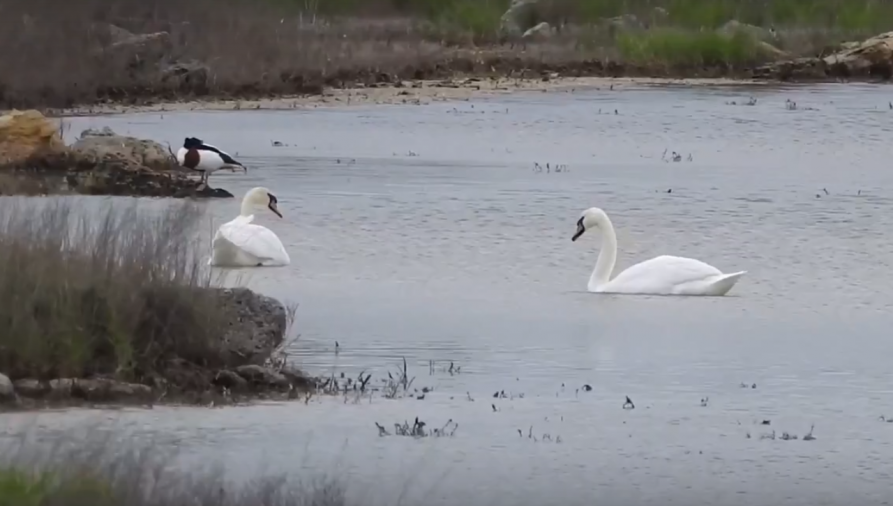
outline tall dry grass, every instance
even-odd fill
[[[344,489],[338,483],[326,480],[296,481],[285,475],[259,477],[242,486],[234,487],[225,481],[222,469],[216,466],[185,472],[177,467],[176,453],[173,447],[152,442],[138,443],[129,438],[126,433],[88,431],[84,434],[68,434],[55,438],[52,442],[36,441],[27,432],[18,438],[0,442],[0,506],[332,506],[345,505]]]
[[[196,247],[205,212],[193,202],[175,202],[161,210],[142,209],[134,200],[131,204],[106,202],[99,210],[88,210],[64,198],[6,199],[0,201],[0,314],[0,371],[14,379],[107,376],[136,381],[148,380],[163,371],[171,359],[177,358],[212,367],[216,366],[218,341],[226,320],[215,293],[207,289],[211,282],[202,251]]]
[[[76,2],[57,2],[50,0],[9,0],[0,5],[0,46],[5,50],[0,62],[0,107],[60,107],[105,101],[138,101],[146,98],[171,99],[192,96],[235,96],[319,92],[324,83],[335,84],[342,78],[400,71],[439,54],[440,45],[424,42],[414,30],[402,23],[373,26],[349,24],[344,29],[317,22],[304,9],[273,2],[242,0],[153,0],[80,0]],[[134,58],[132,52],[102,51],[110,44],[109,22],[135,33],[169,32],[169,42],[150,60]],[[211,69],[206,78],[180,79],[154,71],[159,62],[203,62]]]

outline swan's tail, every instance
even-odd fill
[[[731,289],[747,271],[740,271],[734,273],[724,274],[716,276],[709,281],[709,285],[707,291],[709,295],[720,296],[724,295],[730,291]]]

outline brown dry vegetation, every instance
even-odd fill
[[[498,31],[499,18],[509,0],[259,0],[81,0],[72,3],[49,0],[6,0],[0,8],[0,107],[64,107],[108,101],[130,103],[191,98],[256,97],[289,94],[319,93],[323,87],[448,77],[458,73],[536,76],[547,70],[570,75],[650,75],[711,76],[732,75],[761,60],[747,40],[724,39],[703,31],[738,15],[745,21],[797,22],[787,50],[798,54],[814,52],[822,46],[875,28],[866,24],[882,15],[865,0],[842,4],[836,0],[767,2],[739,0],[638,0],[555,0],[531,22],[546,19],[565,28],[545,43],[525,45],[503,44]],[[100,50],[108,45],[110,23],[135,33],[168,32],[170,36],[163,59],[169,62],[200,62],[210,69],[199,77],[171,76],[145,70],[158,62],[132,60],[132,54],[114,54]],[[631,10],[647,21],[647,13],[665,4],[671,12],[662,31],[618,39],[615,34],[592,29],[591,22]],[[822,24],[816,29],[803,30],[807,21]]]
[[[226,317],[210,287],[210,277],[203,268],[201,253],[195,246],[196,226],[202,223],[203,211],[194,202],[176,202],[159,211],[141,209],[135,204],[106,203],[103,212],[86,210],[67,199],[36,199],[5,199],[0,205],[0,353],[0,371],[12,379],[31,378],[46,380],[57,378],[112,377],[121,380],[152,384],[176,359],[209,368],[217,366],[219,340]]]

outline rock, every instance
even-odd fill
[[[230,367],[252,364],[261,366],[282,342],[286,333],[287,319],[286,308],[276,299],[258,294],[246,288],[234,288],[232,289],[220,289],[221,304],[226,307],[226,314],[230,315],[229,328],[221,339],[225,363]]]
[[[500,23],[500,33],[506,36],[513,37],[519,37],[535,24],[538,0],[513,0],[507,11],[501,16]]]
[[[759,53],[764,57],[768,57],[774,59],[788,58],[791,56],[790,53],[785,52],[766,42],[762,41],[757,41],[756,46]]]
[[[232,390],[238,390],[243,388],[248,385],[248,381],[237,373],[229,370],[219,370],[213,381],[216,384]]]
[[[620,32],[640,31],[645,29],[645,25],[634,15],[630,14],[624,14],[616,17],[606,19],[602,21],[601,26],[607,30],[609,34],[613,36]]]
[[[15,164],[21,163],[28,159],[42,154],[62,152],[66,149],[61,137],[59,125],[45,117],[39,111],[33,110],[20,111],[14,110],[9,113],[0,117],[0,165]]]
[[[41,397],[49,391],[49,386],[35,379],[21,379],[14,382],[14,386],[17,392],[23,397],[34,398]]]
[[[152,393],[152,389],[145,385],[128,383],[107,379],[78,379],[72,381],[70,389],[71,396],[91,400],[135,400],[148,399]]]
[[[0,403],[8,402],[16,400],[16,392],[14,386],[12,382],[6,375],[0,374]]]
[[[810,57],[776,62],[759,67],[753,71],[753,77],[762,79],[798,80],[825,79],[832,77],[850,78],[855,77],[873,77],[888,80],[893,76],[893,32],[886,32],[856,44],[848,44],[842,49],[830,55],[822,57]]]
[[[769,29],[740,22],[736,20],[730,20],[721,27],[717,29],[718,33],[730,36],[737,34],[743,34],[749,36],[755,41],[761,41],[773,45],[778,43],[778,34],[774,29],[770,28]]]
[[[0,169],[16,175],[16,179],[30,179],[38,183],[59,179],[58,184],[36,185],[48,193],[63,191],[92,195],[111,195],[161,197],[232,198],[232,194],[224,190],[205,187],[199,191],[199,182],[192,172],[176,163],[170,148],[154,141],[119,135],[109,128],[83,130],[78,140],[69,148],[62,142],[58,127],[37,111],[15,111],[0,118]],[[32,187],[19,181],[18,188]],[[4,187],[12,194],[16,190]]]
[[[289,381],[289,383],[300,389],[305,389],[310,388],[316,385],[316,379],[309,377],[299,370],[291,368],[287,366],[279,372]]]
[[[230,192],[224,189],[206,186],[200,189],[196,187],[185,187],[175,192],[173,197],[178,198],[192,197],[205,198],[234,198],[234,195]]]
[[[848,44],[841,51],[823,58],[824,64],[830,66],[844,66],[848,75],[887,74],[889,79],[890,70],[893,65],[893,32],[887,32],[865,40],[858,44]]]
[[[79,159],[94,161],[98,164],[109,161],[122,161],[132,168],[145,167],[154,170],[182,170],[173,159],[168,148],[155,141],[140,139],[133,137],[118,135],[107,126],[100,130],[88,129],[82,132],[79,139],[69,148]]]
[[[160,78],[162,82],[169,83],[173,81],[180,85],[188,85],[192,87],[204,85],[208,80],[210,73],[210,68],[201,62],[193,61],[191,62],[163,63],[159,66]]]
[[[171,53],[172,46],[170,34],[164,31],[144,34],[135,34],[114,25],[108,25],[106,36],[107,45],[100,50],[98,54],[102,57],[116,59],[126,66],[139,68],[144,67],[146,63],[162,61]]]
[[[285,387],[291,384],[285,376],[263,366],[251,364],[237,367],[236,372],[244,379],[251,383],[266,385]]]
[[[49,381],[50,395],[55,398],[66,398],[70,397],[75,380],[68,378],[61,378],[59,379],[54,379]]]
[[[772,28],[765,28],[740,22],[736,20],[732,20],[717,29],[717,33],[731,37],[737,35],[743,35],[750,38],[755,44],[757,50],[762,57],[772,59],[789,58],[790,54],[774,46],[779,42],[778,33]]]
[[[543,40],[547,38],[552,35],[552,27],[546,22],[541,22],[524,32],[521,39],[536,40]]]

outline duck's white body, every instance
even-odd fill
[[[193,170],[204,172],[215,172],[219,170],[233,168],[237,167],[241,169],[243,167],[232,164],[226,163],[220,155],[213,151],[201,150],[197,150],[199,155],[199,163],[194,167],[187,167]],[[190,150],[182,146],[176,153],[178,163],[182,166],[186,166],[186,155]]]
[[[676,256],[664,255],[633,265],[620,273],[613,279],[609,278],[616,262],[617,248],[616,235],[612,224],[606,213],[597,207],[585,210],[578,223],[577,232],[572,239],[575,240],[590,228],[600,228],[603,234],[603,245],[594,269],[587,285],[588,291],[598,293],[712,296],[722,296],[728,292],[747,271],[725,274],[715,267],[698,260]]]
[[[290,258],[278,236],[269,229],[252,223],[254,218],[250,208],[269,202],[268,206],[278,214],[275,197],[262,188],[255,188],[248,192],[244,198],[240,215],[219,227],[212,242],[212,254],[208,265],[220,267],[245,267],[282,266],[290,264]]]

